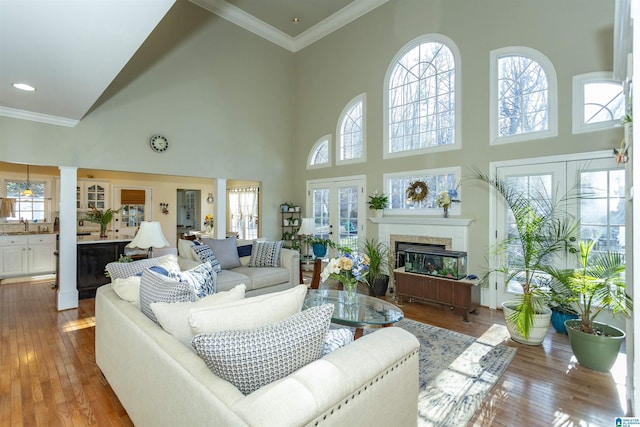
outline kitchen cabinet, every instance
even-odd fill
[[[43,234],[41,235],[30,235],[0,236],[0,277],[10,277],[24,275],[50,273],[55,272],[55,243],[56,235],[52,234]]]
[[[108,190],[109,192],[109,183],[104,181],[88,180],[78,180],[77,186],[76,205],[78,211],[85,211],[94,207],[100,210],[108,209],[109,205]]]
[[[124,241],[96,241],[78,242],[77,247],[77,286],[79,298],[94,298],[97,288],[108,283],[112,280],[105,275],[105,268],[108,263],[118,260],[125,252],[125,247],[131,240]]]

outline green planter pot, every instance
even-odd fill
[[[609,336],[601,336],[589,334],[580,331],[580,320],[565,320],[565,325],[567,329],[572,350],[578,361],[584,367],[601,372],[608,372],[613,366],[618,356],[621,345],[625,338],[625,332],[613,326],[601,323],[594,322],[594,327],[606,332]]]

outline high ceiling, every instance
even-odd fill
[[[0,0],[0,115],[73,127],[81,120],[150,34],[170,10],[176,0]],[[389,0],[190,0],[195,4],[280,46],[294,52],[314,42]],[[36,88],[32,93],[13,88],[13,83],[26,83]],[[298,24],[292,21],[298,17]]]

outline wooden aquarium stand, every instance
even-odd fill
[[[401,304],[406,299],[410,301],[415,300],[420,302],[433,303],[447,306],[452,310],[462,311],[464,322],[469,322],[468,313],[477,314],[476,309],[479,303],[480,297],[480,290],[477,281],[465,280],[456,280],[426,275],[405,272],[405,267],[401,267],[394,270],[395,280],[395,292]]]

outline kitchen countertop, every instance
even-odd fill
[[[97,236],[78,236],[77,244],[85,244],[106,243],[129,242],[133,240],[132,238],[110,238],[102,239]]]

